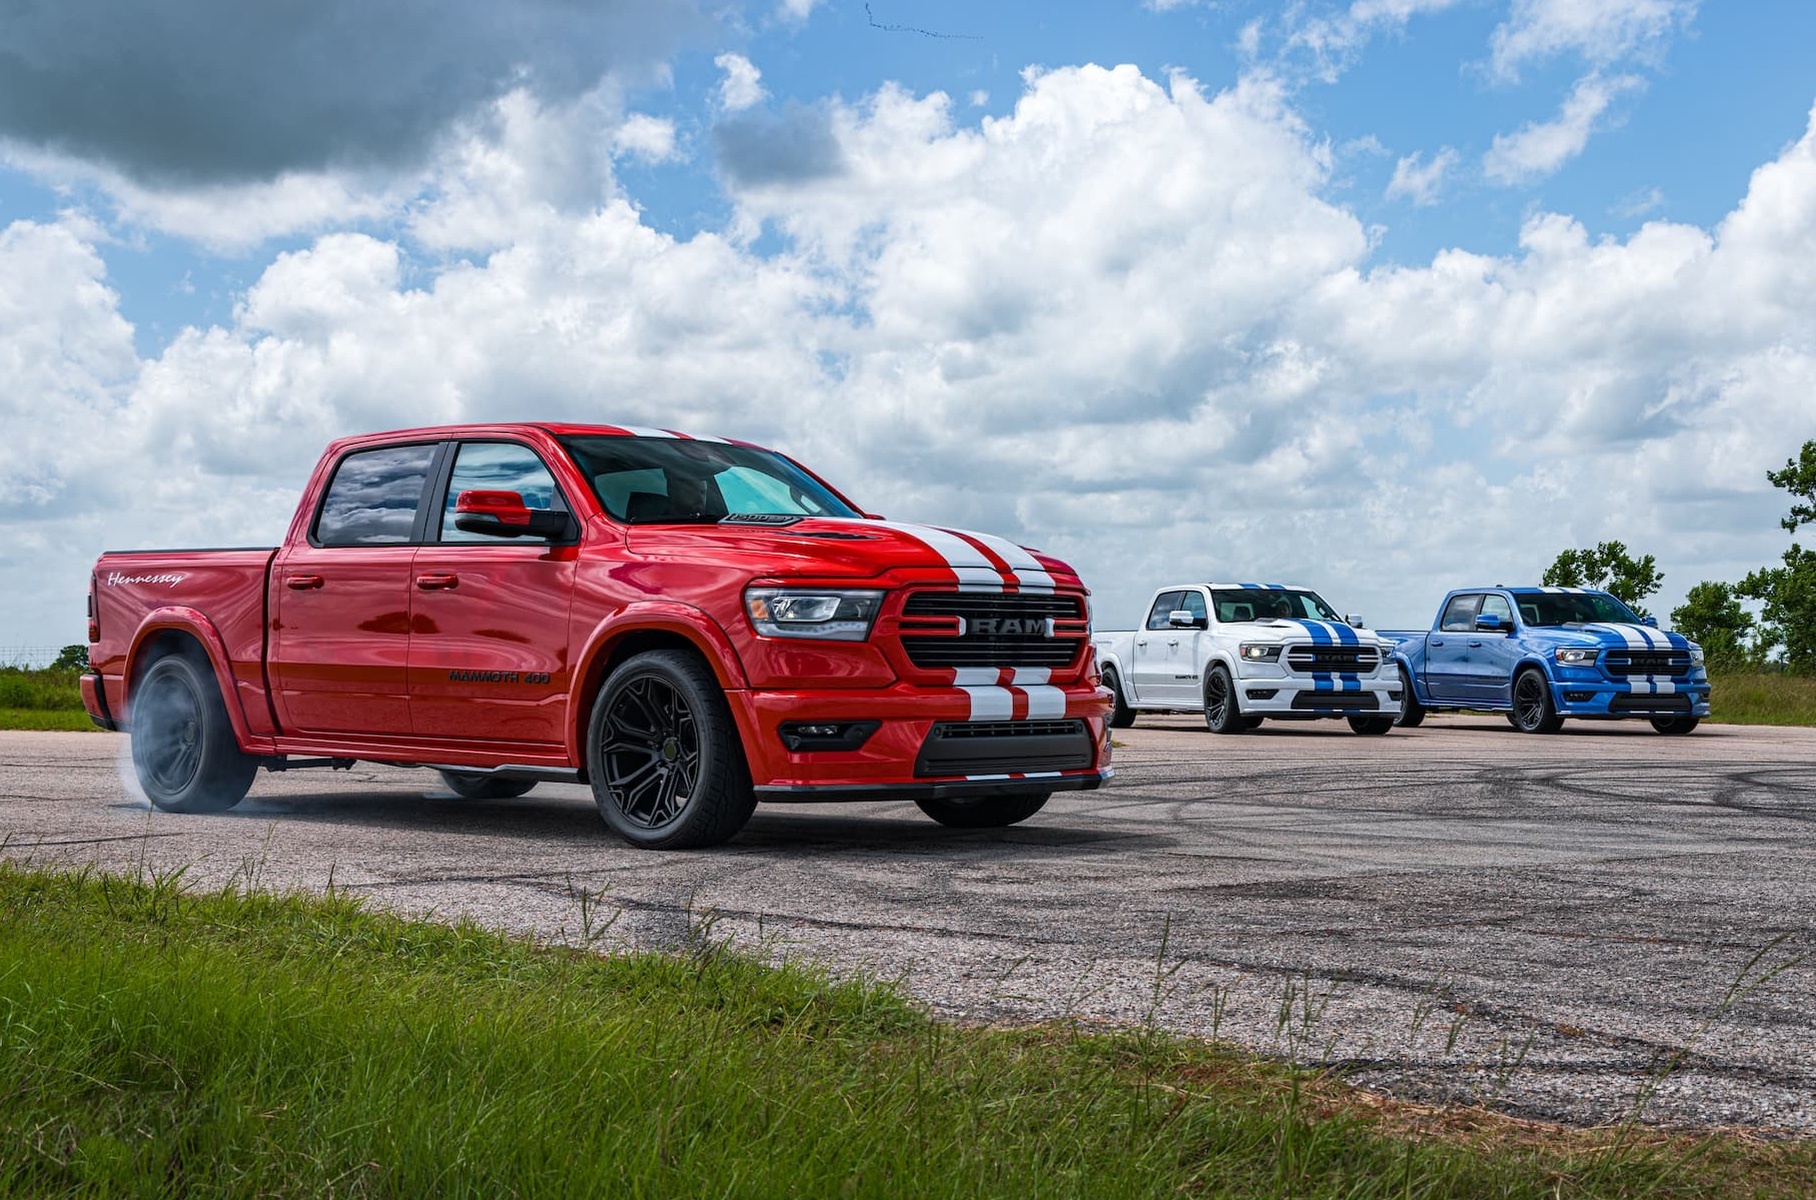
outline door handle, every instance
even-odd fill
[[[1440,639],[1433,639],[1428,641],[1428,645],[1433,646],[1442,646],[1446,643]]]
[[[454,574],[425,574],[417,576],[416,583],[419,589],[427,591],[432,590],[452,590],[458,586],[458,576]]]
[[[1145,647],[1149,644],[1147,639],[1138,639],[1135,644],[1139,647]]]
[[[1481,641],[1470,641],[1467,645],[1471,648],[1479,648],[1485,645],[1485,643]]]
[[[1168,640],[1167,645],[1170,647],[1177,647],[1179,644],[1179,639],[1176,638]]]
[[[310,590],[321,589],[325,582],[323,577],[319,575],[291,575],[286,578],[286,586],[293,590]]]

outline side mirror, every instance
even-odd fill
[[[1658,628],[1658,621],[1656,617],[1652,616],[1647,616],[1642,619],[1644,624],[1649,627]]]
[[[1475,631],[1482,632],[1501,633],[1509,631],[1509,627],[1499,614],[1489,613],[1484,613],[1477,616],[1475,623]]]
[[[1361,616],[1356,614],[1347,614],[1345,619],[1349,625],[1355,628],[1362,629],[1368,628]]]
[[[1208,618],[1198,616],[1187,610],[1174,610],[1169,613],[1168,619],[1170,627],[1177,628],[1204,629],[1208,627]]]
[[[564,512],[529,509],[518,492],[493,490],[469,490],[458,493],[455,508],[455,526],[463,532],[509,538],[526,536],[553,539],[563,536],[568,528],[569,515]]]

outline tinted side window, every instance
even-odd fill
[[[1454,596],[1445,609],[1440,627],[1442,631],[1457,632],[1473,631],[1476,609],[1482,597],[1478,594]]]
[[[526,506],[535,510],[566,510],[551,473],[534,451],[520,444],[473,442],[460,445],[449,482],[441,520],[440,537],[442,542],[535,543],[542,539],[526,537],[511,539],[460,530],[455,523],[455,512],[459,494],[468,490],[498,490],[515,492],[521,495]]]
[[[1202,591],[1193,590],[1183,593],[1180,607],[1189,612],[1196,618],[1200,620],[1208,619],[1207,607]]]
[[[350,454],[340,462],[325,496],[316,527],[317,542],[329,546],[349,546],[409,543],[436,450],[434,444],[387,447]]]
[[[1176,591],[1162,593],[1157,597],[1151,610],[1146,625],[1147,630],[1165,630],[1169,628],[1168,616],[1180,603],[1184,593]]]
[[[1504,628],[1512,628],[1514,624],[1512,608],[1506,597],[1496,594],[1489,594],[1483,598],[1480,615],[1496,615],[1500,617]]]

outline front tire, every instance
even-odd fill
[[[145,671],[133,695],[131,751],[138,781],[151,803],[161,810],[179,813],[214,813],[229,810],[246,796],[259,767],[259,758],[241,752],[211,667],[179,652],[158,659]]]
[[[1248,727],[1244,716],[1240,711],[1238,700],[1227,668],[1218,664],[1210,673],[1205,684],[1204,715],[1207,727],[1215,734],[1240,734]]]
[[[445,770],[438,772],[445,786],[461,798],[475,800],[490,800],[514,798],[526,794],[536,786],[537,780],[502,778],[482,772],[461,772]]]
[[[1658,733],[1666,735],[1683,735],[1691,732],[1699,726],[1700,718],[1696,716],[1673,716],[1671,717],[1655,717],[1650,720],[1651,725]]]
[[[1513,685],[1513,710],[1511,718],[1515,727],[1524,734],[1548,734],[1557,732],[1563,724],[1563,718],[1556,713],[1549,682],[1539,669],[1529,668],[1520,673]]]
[[[1417,701],[1410,674],[1404,666],[1399,670],[1402,698],[1400,710],[1394,723],[1403,728],[1415,728],[1421,725],[1426,718],[1427,710]]]
[[[1110,719],[1110,728],[1115,729],[1124,729],[1136,725],[1137,711],[1125,701],[1120,685],[1119,674],[1112,668],[1106,668],[1102,674],[1103,684],[1113,692],[1113,707]]]
[[[1350,716],[1347,721],[1353,732],[1359,735],[1370,736],[1384,735],[1394,728],[1397,720],[1391,716]]]
[[[1049,800],[1051,793],[1035,793],[1030,795],[989,796],[970,799],[932,799],[915,801],[922,812],[942,825],[955,828],[999,828],[1016,824],[1038,813]]]
[[[601,687],[589,722],[588,770],[595,801],[605,822],[624,839],[640,847],[652,849],[698,848],[722,843],[741,830],[754,810],[755,798],[741,741],[717,678],[696,654],[679,650],[656,650],[638,654],[618,666]]]

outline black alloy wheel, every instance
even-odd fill
[[[966,799],[932,799],[915,801],[922,812],[941,824],[952,828],[999,828],[1016,824],[1036,814],[1047,802],[1052,793],[1034,793],[1023,795],[989,796]]]
[[[1113,707],[1110,719],[1110,728],[1121,729],[1132,727],[1136,722],[1138,712],[1126,702],[1121,689],[1119,676],[1114,668],[1106,668],[1102,674],[1103,684],[1113,692]]]
[[[735,835],[748,820],[756,804],[741,741],[717,679],[697,655],[681,650],[655,650],[631,657],[614,670],[600,690],[589,725],[589,779],[602,816],[615,832],[634,844],[653,849],[697,848],[717,844]]]
[[[1552,701],[1550,685],[1540,670],[1529,668],[1520,673],[1514,682],[1512,719],[1516,728],[1524,733],[1543,734],[1555,733],[1562,726],[1563,718],[1557,715]]]
[[[131,697],[131,750],[137,778],[151,804],[162,810],[183,813],[225,812],[244,798],[259,767],[259,758],[241,752],[210,665],[184,653],[161,656],[146,669]]]
[[[537,780],[505,778],[483,772],[469,772],[442,770],[439,774],[445,786],[462,799],[487,800],[514,798],[526,794],[536,786]]]
[[[1234,687],[1227,668],[1219,664],[1211,670],[1205,685],[1204,716],[1207,727],[1215,734],[1234,734],[1244,732],[1248,727],[1239,706]]]
[[[1400,709],[1394,723],[1403,728],[1415,728],[1422,724],[1428,713],[1416,698],[1409,672],[1404,666],[1399,671],[1402,697]]]
[[[1683,735],[1691,732],[1699,726],[1700,718],[1693,715],[1672,716],[1651,718],[1650,723],[1657,733],[1667,735]]]

